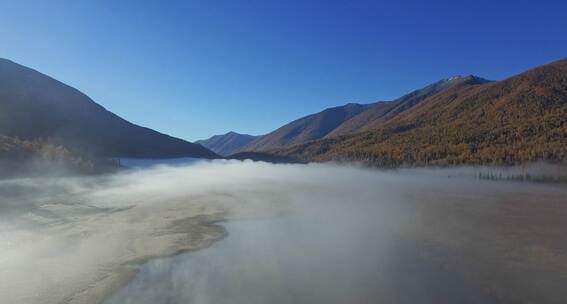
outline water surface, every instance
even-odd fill
[[[444,271],[439,266],[428,262],[421,257],[414,244],[400,239],[399,228],[400,215],[398,210],[385,207],[381,204],[369,202],[364,204],[358,203],[347,208],[343,205],[327,204],[325,213],[312,208],[270,219],[233,221],[222,225],[228,230],[228,237],[206,249],[169,258],[155,259],[141,267],[139,275],[125,288],[111,297],[105,304],[131,303],[228,303],[371,303],[375,302],[390,303],[497,303],[494,299],[482,292],[481,287],[465,280],[461,275]]]
[[[247,164],[277,169],[279,175],[259,174],[260,178],[244,179],[244,172],[232,176],[230,170],[219,171],[215,177],[229,178],[232,184],[216,191],[233,199],[240,209],[254,202],[253,209],[263,206],[278,206],[279,212],[247,219],[233,218],[222,224],[228,231],[227,237],[208,248],[172,257],[155,259],[140,266],[140,272],[130,284],[109,297],[105,304],[130,303],[219,303],[436,303],[562,303],[567,297],[567,245],[564,241],[564,232],[567,227],[567,191],[564,187],[525,183],[480,181],[468,178],[454,178],[442,173],[431,174],[427,171],[383,172],[347,168],[284,166]]]

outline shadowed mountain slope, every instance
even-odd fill
[[[397,166],[405,164],[425,165],[430,164],[514,164],[542,160],[561,162],[567,161],[567,60],[563,59],[528,71],[505,80],[481,84],[465,82],[428,97],[412,107],[371,126],[373,130],[306,143],[271,151],[277,154],[312,161],[346,160],[363,162],[380,166]]]
[[[0,59],[0,134],[25,140],[42,139],[71,149],[107,157],[164,158],[179,157],[191,157],[214,158],[218,157],[215,153],[201,146],[148,129],[131,123],[110,112],[79,91],[56,80],[34,70],[4,59]]]

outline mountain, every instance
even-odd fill
[[[354,103],[350,103],[345,105],[326,109],[318,113],[301,118],[283,126],[272,132],[259,137],[253,141],[241,148],[240,151],[265,151],[279,147],[301,143],[308,141],[322,138],[331,132],[336,128],[349,119],[362,112],[370,106],[368,105],[358,104]]]
[[[324,161],[335,160],[358,161],[379,166],[420,165],[477,164],[516,164],[542,160],[556,162],[567,162],[567,58],[528,71],[502,81],[488,82],[474,80],[462,82],[447,89],[427,97],[420,102],[391,116],[378,120],[362,132],[314,141],[269,151],[274,154],[291,157],[306,161]]]
[[[489,82],[486,80],[472,75],[463,77],[458,76],[436,82],[421,89],[416,90],[393,101],[381,101],[366,105],[350,103],[346,105],[327,109],[321,112],[298,119],[270,133],[260,137],[236,151],[266,151],[307,142],[313,140],[324,138],[330,138],[360,132],[371,129],[392,117],[414,106],[428,97],[458,85],[465,84],[479,84]]]
[[[234,132],[229,132],[222,135],[216,135],[209,138],[210,139],[196,141],[195,143],[203,146],[222,156],[227,156],[232,154],[240,150],[244,146],[248,144],[258,137],[246,134],[241,134]]]
[[[215,153],[201,146],[142,127],[129,122],[107,110],[79,91],[39,72],[5,59],[0,59],[0,134],[24,140],[33,140],[38,139],[47,140],[55,145],[61,145],[71,150],[108,157],[157,158],[188,157],[217,158]]]
[[[375,128],[384,122],[402,112],[414,106],[429,97],[455,86],[469,84],[473,85],[486,83],[490,81],[471,75],[469,76],[457,76],[441,80],[405,95],[393,101],[385,102],[378,102],[374,104],[366,110],[346,121],[324,137],[328,138],[350,134]]]

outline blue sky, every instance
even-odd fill
[[[36,69],[81,90],[103,106],[129,120],[184,139],[195,140],[230,131],[257,134],[268,132],[298,117],[349,102],[363,103],[391,99],[432,82],[455,75],[475,74],[490,79],[501,79],[535,66],[567,56],[567,1],[295,1],[0,1],[0,56]]]

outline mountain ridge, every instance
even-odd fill
[[[219,158],[219,156],[203,147],[132,123],[111,112],[78,90],[51,77],[7,59],[0,59],[0,134],[25,140],[43,139],[58,145],[62,145],[70,149],[105,157],[161,158],[188,157]]]
[[[231,131],[221,135],[215,135],[207,139],[195,141],[196,144],[199,144],[205,147],[222,156],[228,156],[235,153],[241,149],[242,147],[256,139],[259,136],[255,136],[247,134],[242,134]]]
[[[364,131],[372,128],[372,126],[381,123],[414,106],[426,98],[455,86],[466,84],[482,84],[490,81],[474,75],[455,76],[440,80],[419,89],[414,90],[392,101],[379,101],[368,104],[348,103],[344,105],[325,109],[319,112],[299,118],[267,134],[258,137],[238,150],[232,152],[263,152],[325,138],[331,138]],[[332,119],[322,131],[319,125],[322,120],[328,119]],[[335,113],[343,111],[347,114],[342,116]]]
[[[392,101],[384,101],[378,102],[365,111],[353,117],[342,124],[324,137],[327,138],[350,134],[371,129],[382,122],[414,106],[428,97],[455,86],[465,84],[481,84],[490,82],[490,81],[474,75],[466,76],[455,76],[437,81],[422,88],[415,90]]]

